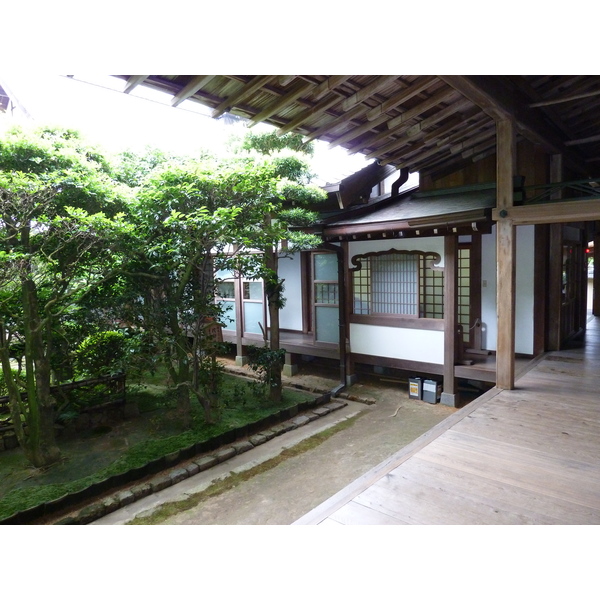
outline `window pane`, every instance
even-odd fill
[[[264,325],[263,304],[261,303],[249,302],[244,304],[244,331],[248,333],[254,333],[261,334],[262,332],[258,322]]]
[[[371,260],[372,294],[372,313],[418,315],[418,257],[411,255],[384,255],[375,257]]]
[[[319,306],[315,308],[316,314],[316,341],[338,343],[339,337],[339,309],[336,307],[329,307]]]
[[[221,282],[217,284],[217,295],[222,298],[234,298],[235,294],[234,289],[234,282]]]
[[[224,301],[219,303],[224,311],[224,316],[222,317],[222,321],[224,324],[224,329],[229,330],[236,331],[236,319],[235,302]]]
[[[243,294],[245,300],[263,300],[262,288],[262,284],[259,280],[258,282],[243,282]]]
[[[315,303],[320,304],[339,304],[338,284],[317,283],[315,286]]]
[[[444,286],[443,271],[434,270],[428,266],[435,255],[424,253],[392,253],[376,256],[360,257],[360,269],[353,271],[353,314],[392,314],[431,318],[443,318],[443,300]]]
[[[338,281],[337,258],[337,254],[313,254],[314,260],[315,280],[328,281]]]

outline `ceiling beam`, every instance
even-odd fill
[[[304,81],[299,81],[293,85],[291,90],[281,96],[250,119],[251,126],[267,119],[280,110],[293,102],[309,90],[315,87],[313,83]]]
[[[330,76],[316,87],[313,97],[315,101],[321,100],[325,96],[330,92],[334,91],[339,94],[339,92],[336,88],[346,82],[346,81],[352,77],[348,75],[337,75],[333,76]]]
[[[600,141],[600,135],[595,135],[589,137],[571,140],[564,143],[568,146],[583,144]]]
[[[448,101],[452,96],[456,95],[454,89],[445,88],[428,98],[423,100],[413,108],[407,110],[398,116],[392,119],[387,122],[387,127],[391,130],[395,128],[399,125],[408,121],[418,116],[444,102]]]
[[[369,111],[367,118],[370,122],[381,115],[403,103],[422,92],[436,82],[437,78],[434,76],[428,76],[414,82],[384,102]]]
[[[145,81],[150,75],[132,75],[128,77],[124,91],[125,94],[129,94],[133,89]]]
[[[308,142],[327,134],[332,134],[340,129],[347,127],[348,125],[353,126],[355,125],[350,122],[355,118],[361,116],[368,107],[359,104],[346,113],[341,115],[334,120],[322,126],[316,130],[305,136],[305,141]]]
[[[199,75],[194,77],[175,95],[173,97],[171,101],[171,106],[175,107],[182,103],[183,101],[192,96],[202,88],[208,82],[216,76],[212,75]]]
[[[217,118],[238,104],[242,103],[263,87],[278,77],[277,75],[268,75],[266,76],[256,76],[240,88],[237,93],[231,95],[226,98],[213,110],[212,115],[213,118]]]
[[[548,106],[586,98],[595,96],[600,95],[600,90],[596,90],[590,92],[569,96],[536,102],[529,105],[532,108]]]
[[[428,128],[449,117],[468,106],[468,101],[464,100],[453,103],[429,117],[404,131],[398,138],[381,147],[375,152],[368,154],[366,158],[372,158],[379,154],[383,155],[396,150],[410,141],[414,137],[420,134]],[[388,130],[388,136],[394,132]]]
[[[344,100],[342,104],[342,110],[345,111],[362,102],[393,81],[399,78],[396,74],[391,76],[383,76],[379,77],[369,84],[359,90],[349,97]]]
[[[519,130],[529,139],[535,143],[540,143],[554,153],[569,153],[562,135],[551,126],[540,114],[529,107],[529,100],[522,93],[515,89],[508,89],[497,76],[449,76],[441,75],[440,78],[478,106],[497,121],[505,119],[514,119]]]

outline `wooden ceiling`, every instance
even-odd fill
[[[276,126],[281,133],[296,132],[303,134],[307,141],[319,139],[386,164],[430,174],[457,169],[495,153],[495,119],[514,118],[519,135],[541,146],[550,154],[563,154],[566,166],[582,176],[597,177],[600,173],[600,76],[533,76],[330,75],[246,75],[242,76],[208,75],[121,75],[127,94],[140,84],[171,94],[173,107],[186,100],[198,102],[210,108],[214,119],[228,113],[248,119],[250,126],[263,121]]]

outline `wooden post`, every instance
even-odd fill
[[[502,217],[502,209],[510,209],[513,205],[513,181],[516,165],[516,135],[514,121],[507,119],[497,121],[497,205],[500,217],[497,223],[497,315],[498,321],[496,379],[496,386],[501,389],[513,389],[515,380],[514,354],[515,350],[515,293],[516,231],[511,219]]]
[[[550,351],[559,350],[561,345],[562,301],[562,266],[563,254],[562,223],[553,223],[550,225],[548,250],[549,254],[548,273],[548,313],[546,347]],[[563,181],[563,164],[562,155],[558,154],[551,157],[550,168],[550,177],[551,183],[558,183]],[[556,201],[562,197],[562,190],[558,190],[550,197]]]
[[[598,229],[600,226],[600,220],[596,224],[596,231],[594,235],[594,264],[593,287],[593,304],[592,311],[594,316],[600,316],[600,267],[597,260],[600,255],[600,233]]]
[[[235,275],[235,290],[234,294],[236,319],[236,357],[235,361],[237,366],[243,366],[247,364],[248,358],[245,353],[243,342],[243,304],[242,281],[241,275]]]
[[[456,407],[458,403],[457,385],[455,375],[455,365],[457,357],[457,336],[458,322],[457,313],[458,271],[457,267],[458,257],[458,238],[454,235],[446,235],[444,250],[444,352],[443,389],[440,402],[445,405]]]

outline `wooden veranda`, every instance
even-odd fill
[[[514,390],[494,388],[444,421],[300,519],[294,524],[600,524],[600,364],[600,317],[592,317],[583,338],[567,349],[549,353],[518,380]]]

